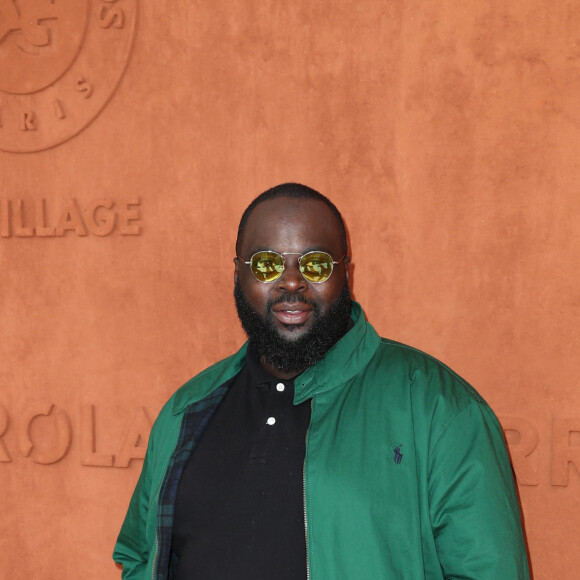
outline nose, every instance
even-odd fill
[[[308,287],[307,282],[302,275],[299,269],[298,259],[296,257],[286,258],[283,272],[279,279],[275,282],[278,290],[292,293],[296,292],[305,291]]]

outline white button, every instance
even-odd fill
[[[283,392],[285,389],[285,385],[282,383],[278,383],[276,386],[277,391],[279,392]]]
[[[274,417],[269,417],[267,420],[267,424],[271,426],[275,424],[276,420]]]

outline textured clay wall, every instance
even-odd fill
[[[277,183],[296,179],[327,193],[344,212],[352,240],[355,295],[381,334],[416,346],[442,359],[475,385],[496,410],[506,431],[517,476],[535,580],[575,580],[580,561],[574,538],[580,522],[580,395],[578,384],[580,298],[578,264],[580,213],[580,8],[577,2],[525,1],[262,0],[195,2],[188,0],[0,0],[0,498],[0,578],[46,580],[112,580],[120,576],[109,556],[140,468],[151,421],[172,391],[206,365],[233,351],[242,341],[231,297],[235,229],[242,210],[254,195]]]

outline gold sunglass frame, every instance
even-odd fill
[[[264,253],[270,253],[282,257],[283,266],[282,270],[273,280],[260,280],[256,275],[251,267],[249,267],[256,280],[261,283],[268,284],[275,282],[280,279],[286,267],[285,255],[299,255],[298,267],[302,276],[308,283],[317,284],[321,284],[328,281],[334,271],[334,265],[339,263],[347,256],[346,252],[338,261],[335,261],[329,252],[318,250],[312,250],[301,254],[298,252],[285,252],[281,253],[273,250],[260,250],[252,254],[249,261],[242,260],[244,259],[236,255],[236,259],[247,265],[251,266],[254,258],[256,255]],[[324,254],[329,256],[331,265],[332,263],[330,274],[324,280],[318,281],[309,280],[300,269],[302,258],[311,254]]]

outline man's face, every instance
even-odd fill
[[[241,321],[251,341],[264,359],[272,358],[270,366],[279,370],[291,363],[275,353],[286,350],[287,358],[296,358],[300,367],[291,370],[300,371],[320,358],[343,335],[350,307],[350,297],[348,291],[348,262],[346,258],[334,266],[332,276],[322,284],[311,283],[304,279],[298,268],[298,256],[312,250],[327,251],[335,261],[343,257],[340,228],[337,219],[327,205],[318,201],[283,197],[266,201],[258,205],[250,216],[245,229],[239,254],[245,262],[258,250],[273,250],[282,254],[287,252],[284,272],[275,282],[263,283],[254,278],[249,266],[237,260],[235,264],[236,302]]]

